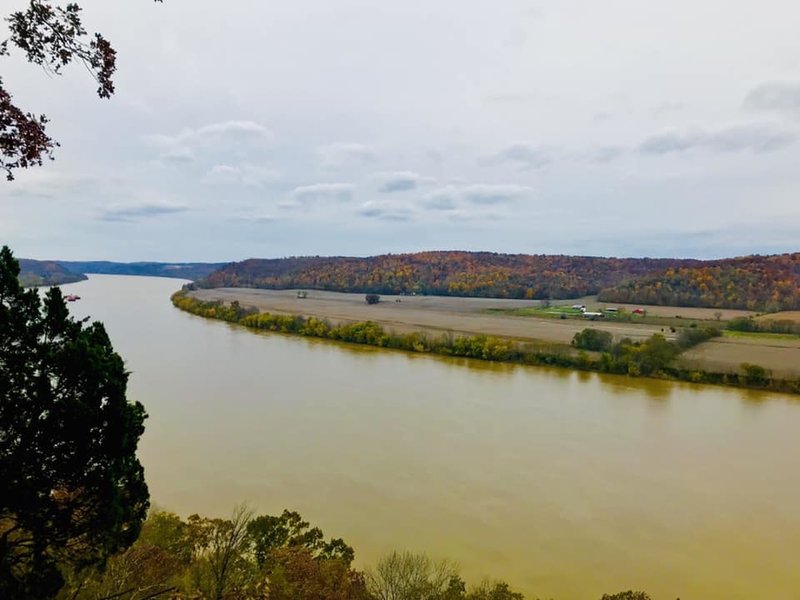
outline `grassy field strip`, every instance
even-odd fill
[[[772,340],[777,341],[779,340],[794,341],[800,342],[800,335],[796,334],[782,333],[754,332],[747,332],[724,330],[722,335],[726,338],[743,339],[751,339],[768,341]]]

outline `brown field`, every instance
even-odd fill
[[[202,300],[239,301],[240,305],[278,314],[295,314],[325,318],[335,323],[370,320],[378,322],[387,330],[403,333],[422,331],[435,335],[447,332],[465,335],[491,335],[535,342],[569,344],[575,334],[588,326],[608,331],[618,338],[643,339],[663,330],[660,326],[597,321],[591,322],[572,319],[564,320],[485,313],[486,309],[508,309],[537,306],[537,301],[429,296],[382,296],[379,305],[366,305],[363,294],[311,291],[306,299],[298,299],[294,290],[269,290],[238,288],[220,288],[191,292],[193,296]],[[718,338],[690,350],[680,358],[685,364],[708,370],[737,372],[743,362],[756,363],[770,369],[778,376],[800,376],[800,340],[777,340],[757,338]],[[650,315],[704,319],[714,319],[715,309],[645,306]],[[746,311],[722,310],[724,319],[751,314]],[[565,302],[581,302],[593,307],[599,305],[591,298]],[[604,304],[608,306],[636,307],[632,305]],[[667,328],[664,335],[671,336]]]
[[[685,352],[680,359],[683,364],[714,371],[738,372],[742,363],[755,363],[771,370],[776,377],[800,377],[800,339],[738,338],[719,338],[700,345]]]
[[[800,322],[800,311],[784,311],[782,312],[772,313],[761,315],[755,318],[758,321],[783,320],[787,320],[796,322]]]
[[[400,333],[423,331],[434,334],[449,332],[468,335],[491,335],[531,341],[541,341],[569,344],[576,333],[587,327],[588,321],[545,319],[483,313],[488,308],[506,309],[536,306],[536,301],[430,296],[381,296],[380,304],[366,305],[363,294],[311,291],[306,299],[297,299],[296,291],[235,288],[220,288],[191,292],[200,300],[239,301],[242,306],[253,306],[262,311],[283,314],[296,314],[325,318],[335,323],[371,320],[380,323],[384,328]],[[611,332],[616,336],[642,339],[662,330],[658,326],[622,323],[605,323],[597,321],[591,325]]]

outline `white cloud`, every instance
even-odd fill
[[[488,164],[511,163],[521,168],[530,169],[536,169],[541,168],[550,164],[555,160],[555,155],[552,149],[530,142],[517,142],[507,146],[488,158]]]
[[[259,187],[269,184],[275,183],[281,180],[281,176],[278,171],[248,164],[236,166],[224,164],[217,164],[210,169],[202,178],[205,183],[220,185],[241,185]]]
[[[291,198],[295,203],[304,204],[315,202],[333,201],[338,202],[345,202],[352,199],[354,188],[353,184],[347,183],[318,183],[310,185],[301,186],[294,189],[291,194]]]
[[[746,2],[649,2],[623,0],[617,12],[598,2],[550,2],[541,20],[523,16],[532,0],[512,0],[491,11],[486,3],[415,0],[367,11],[359,0],[343,0],[331,11],[330,2],[264,3],[230,0],[220,12],[207,0],[194,0],[191,13],[180,14],[178,3],[159,4],[155,15],[152,2],[92,2],[85,7],[94,27],[112,37],[119,57],[118,93],[110,103],[91,100],[92,84],[77,67],[61,81],[51,81],[23,60],[5,61],[3,77],[23,109],[47,113],[60,146],[52,164],[18,173],[18,180],[0,191],[0,201],[15,212],[0,223],[6,242],[41,256],[140,258],[233,259],[256,255],[398,251],[436,246],[489,248],[516,251],[683,252],[669,236],[688,219],[709,231],[709,249],[722,237],[713,227],[752,223],[752,236],[738,242],[741,253],[775,248],[770,235],[798,212],[800,144],[789,139],[800,129],[797,33],[800,5],[782,0],[763,0],[756,19]],[[105,206],[109,218],[141,219],[140,245],[94,217]],[[34,183],[24,172],[84,174],[98,179],[98,184]],[[280,216],[271,236],[258,235],[258,226],[230,219],[230,215]],[[466,190],[471,183],[530,186],[535,193],[482,189]],[[142,206],[145,201],[175,193],[175,206]],[[725,127],[765,118],[762,132]],[[563,211],[558,218],[540,218],[537,211],[546,205]],[[346,188],[308,187],[317,182],[350,182]],[[413,228],[390,220],[404,218],[402,208],[411,212]],[[524,53],[503,43],[527,38]],[[755,222],[768,204],[777,217]],[[629,241],[631,232],[641,232],[648,245]],[[435,176],[435,182],[415,180],[411,175]],[[170,232],[159,239],[155,233],[167,225]],[[157,43],[141,43],[144,31]],[[709,31],[718,32],[709,51]],[[274,168],[283,178],[272,182]]]
[[[102,184],[102,179],[94,176],[77,174],[61,171],[42,169],[35,169],[16,174],[16,179],[12,182],[3,181],[1,190],[11,197],[24,197],[57,198],[65,195],[86,194],[98,189]]]
[[[377,156],[373,149],[363,144],[357,143],[335,143],[318,147],[316,151],[320,158],[321,166],[325,169],[329,169],[333,170],[364,165],[376,162]]]
[[[161,134],[145,136],[146,140],[161,150],[159,158],[167,162],[189,162],[197,158],[199,152],[212,154],[225,153],[232,151],[237,152],[254,147],[261,147],[271,144],[274,139],[272,132],[261,124],[251,121],[229,120],[207,124],[196,128],[188,128],[175,135],[169,135]]]

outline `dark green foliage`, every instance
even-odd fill
[[[738,317],[729,321],[726,325],[726,329],[745,332],[754,332],[758,330],[758,325],[754,319],[746,317]]]
[[[497,582],[493,584],[484,584],[472,590],[463,596],[464,600],[524,600],[523,594],[512,591],[507,583],[503,582]]]
[[[733,319],[726,324],[726,329],[734,331],[761,333],[788,334],[796,334],[800,335],[800,322],[788,320],[775,320],[771,319],[760,321],[747,317],[738,317]]]
[[[41,301],[36,290],[24,290],[18,282],[19,266],[7,247],[0,250],[0,598],[45,598],[54,595],[62,585],[62,568],[77,569],[103,563],[107,556],[134,543],[148,507],[148,492],[136,451],[145,418],[143,405],[126,401],[127,374],[121,357],[115,353],[102,324],[77,322],[70,317],[60,290],[53,287]]]
[[[606,331],[590,328],[586,328],[580,332],[576,333],[572,341],[572,345],[581,349],[593,351],[605,351],[609,349],[613,342],[613,337],[611,333]]]
[[[681,350],[685,350],[716,337],[720,337],[722,333],[718,327],[689,327],[683,329],[678,336],[676,343]]]
[[[601,361],[606,363],[608,372],[633,375],[652,375],[661,373],[679,353],[678,347],[668,341],[660,334],[655,334],[643,342],[634,342],[627,338],[614,345],[608,353],[604,353]]]
[[[311,528],[309,523],[303,520],[299,513],[292,511],[284,510],[280,516],[265,515],[252,519],[247,526],[247,532],[256,560],[260,566],[264,566],[273,550],[291,547],[301,547],[311,552],[312,556],[316,558],[341,560],[348,565],[352,562],[355,556],[353,549],[341,539],[337,538],[326,542],[321,530],[316,527]]]
[[[600,600],[651,600],[651,597],[647,593],[639,591],[626,591],[613,594],[604,594]]]
[[[759,365],[747,363],[742,363],[740,378],[744,383],[750,386],[759,387],[765,386],[771,378],[771,374],[763,367]]]

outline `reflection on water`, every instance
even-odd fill
[[[800,445],[800,404],[787,396],[569,371],[449,359],[252,332],[182,313],[171,306],[168,295],[181,285],[176,280],[97,276],[71,287],[84,298],[72,310],[103,320],[131,372],[130,395],[144,402],[150,415],[140,451],[155,503],[181,513],[227,514],[242,499],[265,513],[291,506],[331,535],[342,536],[355,546],[362,564],[393,548],[405,548],[456,559],[470,578],[503,577],[532,596],[572,599],[597,598],[604,592],[641,587],[656,598],[788,598],[800,588],[800,478],[797,467]]]

